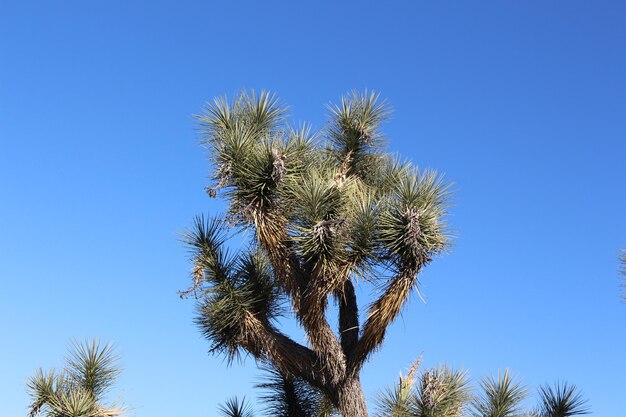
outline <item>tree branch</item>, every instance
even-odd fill
[[[421,266],[417,262],[400,268],[400,272],[390,281],[381,297],[370,306],[367,319],[363,327],[363,333],[356,345],[352,354],[349,359],[349,372],[357,375],[368,356],[377,348],[381,345],[384,339],[388,326],[394,321],[401,311],[413,288],[417,281],[417,275]]]
[[[287,375],[291,375],[301,378],[313,386],[326,391],[329,378],[317,354],[310,349],[297,343],[270,325],[258,319],[252,314],[248,312],[242,324],[239,344],[258,360],[269,360],[282,372]]]
[[[297,314],[300,309],[300,302],[303,284],[300,269],[300,262],[297,256],[291,249],[292,245],[286,230],[286,221],[276,218],[272,219],[268,210],[264,210],[253,217],[257,240],[260,246],[265,252],[272,265],[275,274],[279,282],[287,294],[292,300],[292,304]]]
[[[301,306],[300,317],[302,324],[306,331],[313,350],[323,359],[325,367],[331,378],[331,383],[336,384],[345,376],[346,366],[346,358],[336,334],[333,331],[325,317],[325,313],[327,302],[327,294],[315,291],[316,288],[311,288],[310,291],[305,292]]]
[[[348,278],[345,282],[341,291],[337,291],[336,295],[338,300],[339,308],[339,329],[341,340],[341,345],[346,358],[351,355],[358,341],[359,333],[358,307],[354,287],[351,281]]]
[[[292,245],[284,228],[267,221],[267,216],[256,216],[255,221],[257,236],[260,245],[266,252],[279,281],[291,299],[293,308],[296,315],[306,332],[313,349],[322,360],[325,368],[330,375],[331,383],[336,383],[345,376],[346,361],[338,339],[326,319],[325,314],[327,299],[327,294],[319,291],[319,285],[305,285],[305,282],[312,283],[314,273],[309,274],[309,279],[306,278],[296,254],[290,249]]]

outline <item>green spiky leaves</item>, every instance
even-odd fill
[[[443,366],[437,368],[425,371],[422,375],[419,383],[418,394],[415,398],[415,407],[418,411],[420,416],[429,417],[458,417],[462,416],[467,406],[470,399],[470,387],[467,372],[460,370],[453,370],[447,367]]]
[[[586,414],[590,412],[588,407],[587,400],[584,399],[581,392],[573,385],[557,382],[554,386],[544,385],[539,388],[540,400],[539,410],[536,414],[540,417],[567,417]]]
[[[240,401],[237,397],[233,397],[225,402],[225,404],[219,406],[219,410],[220,414],[224,417],[254,417],[254,413],[252,408],[245,398]]]
[[[567,417],[589,413],[588,403],[576,386],[557,382],[554,386],[542,385],[539,389],[539,403],[534,411],[527,411],[523,404],[529,393],[528,389],[513,378],[508,370],[498,373],[497,377],[485,377],[480,382],[480,391],[474,392],[469,382],[468,373],[443,366],[423,371],[418,377],[417,370],[421,361],[421,355],[407,375],[400,377],[399,381],[380,395],[378,401],[378,417],[458,417],[468,415],[476,417]]]
[[[254,221],[255,217],[266,213],[277,206],[272,204],[275,200],[276,189],[288,170],[295,173],[302,169],[302,164],[308,157],[304,154],[309,150],[310,132],[306,127],[296,131],[281,126],[286,110],[272,94],[263,91],[259,94],[242,92],[231,104],[224,98],[216,99],[199,118],[205,132],[205,143],[209,148],[214,167],[214,185],[207,189],[211,196],[216,196],[219,189],[226,189],[225,195],[230,201],[230,220],[236,224],[246,224]]]
[[[32,399],[29,411],[29,417],[43,414],[48,417],[111,417],[121,415],[124,409],[115,407],[106,407],[101,404],[102,396],[116,380],[121,370],[116,364],[118,357],[114,354],[112,345],[108,344],[101,346],[98,341],[80,343],[73,342],[69,355],[66,359],[67,364],[62,372],[45,372],[40,370],[27,382],[27,387]]]
[[[224,98],[216,99],[200,118],[214,165],[214,186],[208,190],[214,197],[221,188],[230,204],[227,218],[230,224],[253,227],[261,240],[267,240],[273,247],[285,243],[270,240],[278,235],[291,236],[296,249],[309,270],[343,271],[349,263],[355,272],[361,267],[382,262],[412,261],[421,265],[448,243],[444,219],[449,189],[434,171],[419,172],[408,164],[401,163],[383,152],[383,135],[380,128],[390,111],[376,93],[352,93],[342,98],[340,105],[329,106],[331,115],[329,125],[320,135],[311,133],[309,129],[294,130],[282,124],[286,109],[269,93],[263,92],[259,95],[243,92],[230,103]]]
[[[191,290],[201,294],[196,321],[205,335],[212,343],[211,351],[225,352],[230,360],[237,356],[245,330],[243,326],[248,315],[253,316],[268,323],[281,313],[280,292],[274,282],[270,265],[259,251],[250,251],[236,258],[229,256],[223,246],[225,238],[220,220],[214,219],[205,219],[201,216],[196,219],[192,229],[184,234],[184,239],[190,249],[193,266],[194,285]]]
[[[199,297],[197,323],[210,342],[212,351],[225,353],[229,360],[246,351],[260,361],[270,361],[286,375],[294,375],[317,387],[336,384],[356,375],[367,358],[383,341],[386,329],[400,313],[409,295],[415,288],[419,270],[448,244],[445,219],[449,191],[440,176],[431,171],[420,171],[385,152],[382,124],[388,117],[389,109],[376,93],[352,93],[342,98],[340,105],[330,106],[330,122],[318,133],[307,128],[293,129],[286,122],[286,109],[271,93],[244,93],[229,101],[223,97],[214,101],[199,118],[212,163],[212,181],[208,194],[224,196],[229,207],[222,219],[210,221],[199,218],[184,237],[191,251],[193,283],[190,292]],[[280,312],[280,298],[289,299],[291,312],[307,334],[308,346],[302,346],[290,340],[275,329],[273,320]],[[383,293],[371,306],[366,325],[360,326],[353,282],[360,279],[383,285]],[[247,233],[243,251],[230,255],[226,249],[225,229]],[[329,296],[340,300],[340,335],[334,331],[326,318]],[[316,370],[315,375],[293,359],[302,353]]]
[[[321,393],[299,378],[284,374],[274,367],[268,366],[263,366],[264,377],[262,382],[256,384],[256,387],[262,389],[264,392],[260,399],[265,405],[266,414],[277,417],[315,417],[319,415],[320,406],[322,402],[322,397]]]
[[[515,417],[522,414],[523,410],[521,402],[528,396],[528,389],[519,382],[515,381],[510,372],[506,370],[502,373],[498,373],[497,377],[492,376],[483,378],[480,384],[483,394],[475,398],[472,404],[473,409],[472,414],[475,417]]]
[[[393,192],[386,202],[386,206],[380,217],[380,240],[386,251],[386,255],[395,265],[402,265],[408,263],[422,264],[428,261],[433,254],[437,254],[447,246],[448,240],[444,218],[450,193],[448,185],[444,183],[442,178],[434,171],[427,170],[422,172],[410,171],[398,181]]]
[[[379,397],[378,406],[380,417],[461,417],[468,406],[471,399],[471,389],[467,372],[460,370],[454,370],[445,366],[440,367],[425,370],[418,376],[415,368],[406,376],[400,378],[399,382]]]
[[[331,144],[331,154],[340,164],[344,164],[347,175],[355,175],[366,178],[382,157],[381,151],[384,145],[383,135],[380,128],[382,123],[387,119],[390,111],[385,102],[379,100],[379,94],[367,91],[363,94],[355,91],[343,97],[339,105],[329,105],[330,117],[330,122],[327,129],[327,134]]]
[[[255,240],[249,244],[268,265],[269,282],[291,298],[297,317],[323,317],[326,302],[304,303],[309,307],[323,310],[312,312],[297,311],[305,292],[314,297],[326,297],[341,289],[346,280],[361,277],[372,279],[385,270],[402,279],[387,296],[384,307],[391,302],[393,309],[376,319],[368,331],[370,340],[361,354],[361,360],[382,341],[383,330],[397,315],[416,281],[415,276],[423,265],[448,245],[445,219],[449,188],[433,170],[421,171],[384,153],[381,125],[390,112],[376,93],[352,93],[342,99],[340,105],[330,107],[330,122],[319,135],[306,127],[296,130],[284,125],[286,110],[273,95],[263,92],[258,95],[244,92],[230,102],[224,98],[216,99],[200,117],[213,165],[213,184],[208,193],[214,197],[221,191],[228,201],[228,212],[222,221],[206,222],[200,218],[185,238],[192,250],[194,289],[205,286],[199,322],[207,337],[218,342],[212,348],[219,351],[226,347],[231,356],[236,352],[238,323],[248,313],[262,318],[272,316],[271,312],[261,313],[259,300],[270,306],[273,298],[265,294],[253,298],[235,270],[241,265],[238,255],[231,258],[223,247],[225,239],[220,230],[233,226],[254,231]]]
[[[217,97],[212,103],[208,103],[204,112],[198,118],[204,130],[207,142],[211,142],[223,140],[223,135],[234,129],[241,129],[241,131],[249,131],[254,135],[264,135],[272,132],[284,118],[286,111],[280,104],[276,96],[266,91],[261,91],[258,95],[253,91],[249,92],[243,91],[230,102],[226,97]]]
[[[107,344],[101,347],[98,341],[92,340],[91,342],[79,343],[73,341],[69,356],[66,358],[68,377],[86,390],[92,393],[97,398],[104,394],[113,384],[122,370],[116,364],[119,359],[115,353],[113,345]]]

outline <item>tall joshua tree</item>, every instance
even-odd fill
[[[214,184],[206,190],[211,197],[222,195],[229,205],[224,216],[209,219],[199,216],[184,237],[191,251],[193,286],[182,295],[194,294],[198,300],[197,323],[211,344],[211,351],[224,354],[230,360],[243,353],[273,367],[286,377],[301,380],[320,392],[343,416],[358,417],[367,416],[367,408],[359,377],[363,365],[382,344],[388,327],[397,317],[418,283],[419,272],[448,245],[445,220],[448,187],[434,171],[420,171],[409,163],[399,161],[385,152],[381,124],[388,116],[388,107],[375,93],[351,93],[337,105],[329,106],[330,120],[323,130],[314,133],[308,128],[292,129],[286,122],[286,110],[273,95],[263,92],[239,94],[233,101],[217,98],[199,118],[203,128],[204,142],[212,159]],[[297,343],[278,329],[276,319],[283,315],[294,316],[307,335],[307,344]],[[365,321],[360,323],[355,285],[359,281],[373,283],[375,299],[369,306]],[[245,230],[243,249],[234,253],[225,246],[229,236]],[[338,329],[333,329],[327,320],[329,299],[334,299],[338,306]]]

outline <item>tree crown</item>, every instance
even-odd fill
[[[198,118],[213,167],[213,184],[206,190],[211,197],[223,196],[229,205],[225,216],[207,219],[200,215],[183,237],[191,251],[193,285],[186,294],[194,293],[199,300],[197,322],[215,352],[222,352],[231,360],[241,353],[250,354],[260,361],[270,363],[286,376],[295,376],[321,390],[337,404],[336,387],[357,376],[365,360],[382,344],[386,329],[398,315],[418,282],[417,276],[421,269],[448,246],[449,240],[445,219],[450,193],[448,184],[434,170],[422,170],[386,152],[381,125],[389,116],[389,108],[376,93],[350,93],[337,105],[328,106],[329,120],[324,129],[314,133],[308,126],[295,129],[288,125],[285,108],[274,95],[266,93],[243,92],[230,101],[224,97],[215,99]],[[294,342],[276,328],[276,318],[285,313],[294,315],[309,337],[307,347]],[[354,283],[357,279],[374,283],[377,298],[369,307],[366,321],[360,325]],[[232,254],[225,245],[231,234],[242,231],[251,236],[244,250]],[[335,333],[326,319],[328,299],[335,298],[339,306],[339,330]]]

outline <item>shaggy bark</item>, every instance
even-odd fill
[[[368,356],[382,344],[388,327],[400,313],[402,308],[416,283],[419,270],[419,264],[406,265],[402,272],[392,279],[379,299],[370,306],[368,318],[364,325],[363,333],[361,337],[358,341],[350,357],[349,366],[352,372],[358,373]]]
[[[354,287],[350,280],[346,280],[343,287],[342,291],[337,294],[339,309],[339,331],[341,339],[341,345],[346,358],[350,355],[358,341],[359,333],[358,307]]]
[[[368,417],[367,405],[360,381],[358,377],[352,377],[345,380],[341,385],[337,387],[337,403],[336,405],[343,417]]]

